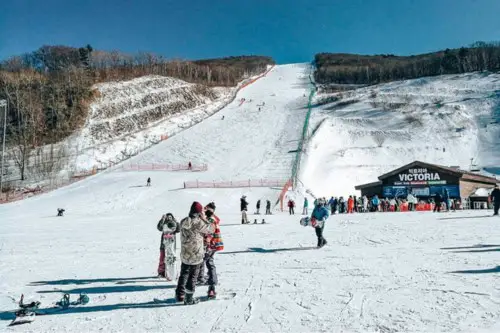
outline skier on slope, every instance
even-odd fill
[[[240,209],[242,216],[241,224],[248,224],[249,222],[247,216],[248,202],[246,201],[246,197],[247,196],[243,195],[240,200]]]
[[[204,235],[214,233],[214,225],[206,221],[203,210],[203,206],[198,202],[193,202],[190,209],[189,216],[183,219],[180,224],[181,246],[181,269],[175,294],[176,301],[184,301],[184,304],[189,305],[195,304],[200,301],[193,297],[195,290],[196,282],[199,274],[200,266],[203,262],[205,252],[204,249]]]
[[[330,215],[328,210],[325,206],[326,204],[326,200],[319,199],[314,209],[311,216],[311,223],[315,228],[315,232],[318,239],[317,247],[320,248],[327,244],[326,240],[323,236],[323,232],[325,225],[325,223],[329,216]]]
[[[493,204],[494,212],[493,216],[498,216],[499,212],[500,204],[500,191],[497,184],[494,188],[490,195],[490,199]]]
[[[157,225],[158,231],[162,232],[161,240],[160,245],[160,255],[158,267],[157,271],[159,277],[164,277],[171,281],[174,277],[172,276],[168,276],[166,273],[166,266],[165,264],[166,258],[172,265],[175,264],[175,251],[176,245],[175,234],[179,232],[179,224],[171,213],[168,213],[163,215]]]
[[[214,233],[205,235],[204,240],[205,252],[203,262],[200,266],[200,270],[198,278],[198,283],[199,285],[207,283],[209,287],[208,290],[208,299],[215,299],[216,297],[215,287],[218,282],[214,257],[215,253],[224,249],[220,231],[220,219],[215,214],[215,205],[213,201],[205,207],[205,214],[208,222],[214,226]],[[205,277],[205,265],[207,269],[207,277]]]
[[[271,202],[268,200],[266,200],[266,213],[264,214],[268,215],[271,215]]]

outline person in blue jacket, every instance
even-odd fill
[[[315,219],[317,222],[317,227],[316,225],[315,230],[318,240],[317,247],[320,248],[326,245],[327,243],[326,239],[323,236],[323,232],[325,225],[325,223],[329,216],[329,211],[326,206],[325,208],[326,202],[320,199],[312,212],[311,219]]]

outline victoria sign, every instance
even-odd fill
[[[446,180],[442,179],[441,175],[437,172],[435,172],[426,168],[412,168],[403,173],[398,174],[398,178],[394,180],[393,184],[396,185],[441,185],[448,184]]]

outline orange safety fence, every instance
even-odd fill
[[[280,204],[280,208],[282,212],[283,210],[283,206],[284,200],[286,193],[292,185],[292,181],[290,178],[283,187],[280,194],[279,198]]]
[[[240,90],[246,87],[255,82],[261,78],[266,76],[274,67],[274,65],[271,67],[262,74],[255,78],[241,85]]]
[[[162,164],[153,163],[149,164],[130,164],[122,166],[122,170],[127,171],[188,171],[186,170],[193,171],[207,171],[208,169],[207,164],[196,165],[192,164],[190,168],[189,164]]]
[[[231,181],[214,181],[210,182],[204,181],[190,181],[184,182],[184,188],[232,188],[255,187],[281,187],[286,182],[282,180],[277,180],[261,179],[259,180],[253,180]]]

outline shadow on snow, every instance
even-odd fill
[[[471,249],[490,248],[493,247],[500,247],[500,245],[490,244],[475,244],[477,245],[458,247],[449,247],[441,248],[441,250],[454,250]]]
[[[58,290],[52,290],[38,291],[38,293],[51,293],[86,294],[96,294],[115,293],[136,292],[140,292],[150,290],[167,289],[171,289],[177,287],[174,285],[161,285],[159,286],[111,286],[99,287],[79,288],[64,290],[56,289]]]
[[[496,266],[496,267],[489,269],[472,270],[468,270],[454,271],[448,273],[463,274],[481,274],[496,273],[500,273],[500,266]]]
[[[310,250],[317,249],[317,247],[297,247],[293,248],[280,248],[274,249],[254,248],[249,248],[246,250],[240,251],[224,252],[219,253],[221,254],[230,254],[251,253],[273,253],[280,252],[293,251]]]
[[[47,281],[37,281],[30,283],[31,286],[42,285],[69,285],[73,284],[77,285],[86,284],[96,283],[117,282],[130,281],[139,280],[143,280],[156,279],[156,276],[145,276],[143,277],[117,278],[108,278],[86,279],[67,279]]]
[[[151,302],[139,303],[129,303],[94,306],[71,307],[62,311],[56,308],[51,308],[39,309],[37,312],[41,315],[59,315],[79,313],[101,312],[117,310],[124,309],[130,309],[141,308],[145,309],[160,308],[169,306],[180,305],[184,304],[159,304],[152,301]],[[9,311],[5,312],[0,312],[0,320],[13,320],[15,317],[15,311]]]

